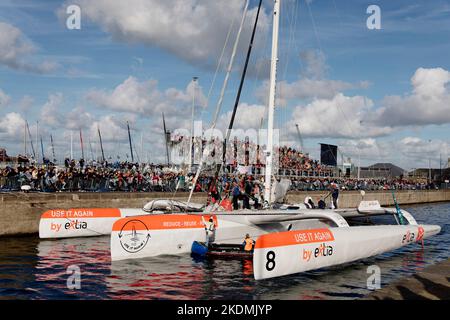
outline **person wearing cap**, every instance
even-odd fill
[[[255,243],[256,242],[252,239],[251,239],[250,235],[247,233],[243,242],[244,250],[245,251],[252,251]]]

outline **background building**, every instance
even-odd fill
[[[365,178],[399,178],[407,175],[407,171],[391,163],[377,163],[370,166],[364,167],[360,167],[359,177],[364,179]],[[358,177],[358,166],[353,171],[353,176]]]

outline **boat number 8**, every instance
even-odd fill
[[[266,265],[266,270],[268,271],[272,271],[275,267],[276,263],[275,262],[275,253],[273,251],[269,251],[266,256],[267,260]]]

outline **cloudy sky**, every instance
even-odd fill
[[[24,152],[24,124],[27,119],[35,141],[37,121],[47,157],[51,157],[50,133],[54,141],[56,157],[60,159],[69,155],[71,131],[73,136],[75,157],[80,157],[79,130],[83,132],[86,158],[99,153],[97,127],[101,129],[106,156],[126,158],[128,151],[126,121],[130,123],[135,149],[141,158],[156,162],[164,160],[161,115],[164,111],[169,129],[189,128],[193,92],[196,96],[195,120],[202,120],[205,128],[210,126],[244,7],[245,0],[78,0],[62,1],[0,0],[0,145],[11,155]],[[407,169],[432,166],[439,167],[439,158],[448,159],[450,153],[450,1],[283,0],[282,0],[276,119],[282,143],[299,146],[295,124],[299,124],[306,151],[318,158],[320,142],[337,144],[343,155],[365,165],[377,162],[392,162]],[[272,0],[264,0],[247,78],[235,124],[239,128],[258,128],[266,112],[271,36]],[[218,128],[226,127],[234,101],[258,1],[251,0],[229,85],[226,91]],[[367,9],[373,3],[381,8],[381,30],[367,29]],[[81,8],[81,30],[67,29],[67,7],[74,4]],[[197,89],[191,82],[193,76],[200,77]],[[223,57],[215,74],[222,52]]]

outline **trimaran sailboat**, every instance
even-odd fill
[[[277,208],[271,203],[261,210],[216,211],[205,216],[207,212],[184,214],[163,214],[128,217],[120,219],[114,223],[111,234],[111,255],[112,261],[148,257],[160,255],[189,253],[193,242],[205,240],[204,218],[212,217],[216,227],[215,236],[217,243],[241,243],[245,234],[249,233],[256,241],[253,259],[254,275],[256,279],[270,278],[349,262],[383,253],[426,238],[439,233],[441,228],[436,225],[419,225],[409,213],[403,210],[383,209],[376,203],[363,202],[356,210],[307,209],[304,205],[285,205]],[[268,126],[268,136],[266,158],[265,187],[265,199],[271,200],[273,189],[272,177],[273,145],[272,134],[273,130],[278,54],[278,36],[280,9],[280,0],[274,0],[273,29],[270,80]],[[358,217],[366,217],[371,215],[394,215],[399,224],[395,225],[361,225],[356,222]]]
[[[274,184],[272,180],[273,152],[266,152],[266,162],[264,198],[268,200],[264,209],[254,210],[217,211],[201,208],[197,205],[173,200],[160,200],[151,202],[142,209],[91,209],[51,210],[44,213],[41,220],[40,233],[41,237],[56,237],[56,221],[60,221],[59,228],[68,227],[58,237],[111,234],[111,257],[113,261],[167,255],[190,253],[193,241],[202,241],[206,238],[204,220],[212,217],[215,225],[215,238],[218,243],[240,244],[245,234],[249,233],[256,241],[253,257],[254,279],[261,279],[275,277],[345,263],[369,257],[407,245],[424,239],[440,232],[440,225],[419,225],[409,212],[397,208],[381,208],[378,202],[362,201],[358,208],[333,210],[329,209],[308,209],[304,204],[292,205],[279,205],[270,202],[274,197]],[[278,38],[280,7],[280,0],[274,0],[272,48],[270,78],[267,150],[272,150],[273,146],[272,134],[273,130],[278,54]],[[376,216],[395,217],[396,225],[367,225],[367,221]],[[164,210],[168,207],[179,209],[168,213],[153,210]]]

